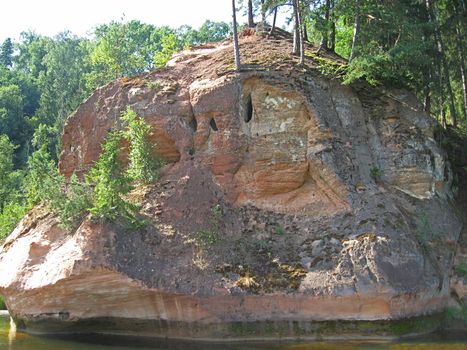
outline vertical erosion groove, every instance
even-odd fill
[[[253,114],[253,108],[251,95],[249,95],[246,102],[245,108],[245,112],[244,121],[247,123],[251,121]]]
[[[213,131],[218,131],[218,128],[216,123],[213,117],[210,121],[210,126]]]

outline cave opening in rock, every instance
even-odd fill
[[[210,121],[210,126],[213,131],[218,131],[218,128],[216,123],[213,117]]]
[[[249,95],[247,99],[245,108],[246,112],[245,114],[244,121],[247,123],[251,121],[253,114],[253,108],[251,95]]]

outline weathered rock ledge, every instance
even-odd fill
[[[449,276],[461,225],[451,198],[449,165],[433,138],[433,121],[420,110],[414,97],[403,91],[379,92],[363,87],[349,87],[319,75],[311,59],[304,67],[298,67],[288,53],[290,43],[247,37],[242,40],[242,54],[250,69],[238,74],[230,70],[231,47],[228,43],[178,55],[166,69],[133,79],[121,79],[97,90],[67,121],[62,140],[61,171],[67,176],[85,173],[99,156],[101,144],[109,130],[120,127],[119,116],[129,106],[153,126],[153,137],[159,153],[167,162],[159,182],[134,193],[142,198],[142,212],[152,223],[141,231],[129,232],[117,222],[104,224],[85,219],[75,232],[69,233],[59,228],[56,218],[41,206],[29,212],[6,241],[0,255],[0,290],[18,327],[37,332],[124,332],[140,335],[201,338],[303,336],[322,333],[321,325],[331,322],[374,321],[381,334],[388,334],[391,328],[379,328],[384,322],[432,314],[443,310],[450,298]]]

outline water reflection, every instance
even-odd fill
[[[414,339],[397,342],[379,341],[314,342],[304,343],[282,343],[278,341],[270,343],[239,344],[178,342],[162,339],[158,340],[135,338],[124,338],[108,336],[90,336],[68,337],[64,339],[32,336],[16,331],[7,318],[0,318],[0,350],[128,350],[135,349],[142,350],[147,349],[156,350],[422,350],[467,350],[467,333],[431,335],[422,339]]]
[[[14,320],[10,318],[10,325],[8,335],[8,342],[10,346],[12,345],[16,338],[16,324],[12,321]]]

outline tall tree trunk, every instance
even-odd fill
[[[461,34],[460,29],[457,25],[456,27],[456,36],[457,48],[460,64],[460,70],[462,82],[463,90],[463,97],[464,101],[463,106],[463,114],[464,120],[467,120],[467,78],[465,64],[465,59],[463,47],[462,42],[462,38]]]
[[[336,28],[335,17],[333,13],[335,2],[334,4],[334,0],[331,0],[331,4],[330,2],[332,13],[332,19],[331,16],[331,12],[330,15],[331,20],[330,33],[329,42],[328,47],[329,45],[329,50],[333,52],[335,51],[335,46],[336,32]]]
[[[248,0],[248,26],[249,28],[253,28],[255,25],[254,23],[253,8],[252,0]]]
[[[357,52],[356,53],[356,48],[359,37],[360,31],[360,0],[355,0],[355,11],[354,26],[354,30],[352,43],[351,52],[349,60],[350,64],[355,57]]]
[[[295,0],[297,17],[298,32],[299,46],[300,59],[299,64],[302,65],[304,64],[304,26],[302,20],[302,10],[300,0]]]
[[[306,22],[303,18],[303,16],[304,15],[300,14],[300,20],[302,23],[303,37],[303,41],[309,41],[308,37],[308,33],[307,29]]]
[[[451,84],[448,63],[445,54],[445,48],[441,33],[438,24],[438,22],[434,14],[432,3],[432,0],[426,0],[426,6],[428,14],[430,18],[430,22],[434,25],[435,38],[437,43],[438,51],[438,56],[442,64],[444,74],[444,78],[447,89],[449,101],[449,108],[453,126],[457,128],[457,119],[454,101],[454,97]]]
[[[330,15],[330,0],[326,0],[325,5],[325,28],[323,34],[322,32],[322,37],[319,46],[318,51],[317,49],[316,54],[321,54],[319,53],[323,50],[327,50],[328,48],[328,27]]]
[[[274,9],[274,13],[272,26],[270,30],[269,35],[272,35],[274,31],[276,24],[277,14],[278,10],[278,6],[277,5]]]
[[[319,50],[324,49],[328,50],[328,28],[330,16],[330,12],[331,2],[330,0],[326,0],[325,3],[325,29],[321,39],[320,46]]]
[[[266,0],[261,0],[261,20],[263,24],[266,22],[266,15],[264,5],[264,1]]]
[[[240,71],[240,56],[239,45],[237,29],[236,10],[235,4],[235,0],[232,0],[232,8],[233,28],[234,49],[236,71]]]
[[[426,113],[431,114],[431,97],[430,80],[430,76],[431,76],[430,72],[425,72],[424,75],[424,95],[423,108]]]
[[[294,29],[293,48],[293,52],[294,56],[299,54],[299,50],[300,42],[299,44],[300,38],[299,40],[300,34],[300,28],[298,14],[298,9],[297,0],[293,0],[293,4],[294,22]]]
[[[445,107],[445,100],[444,95],[443,82],[442,67],[440,62],[438,61],[437,65],[438,81],[438,87],[439,101],[441,117],[441,123],[443,128],[446,128],[447,124],[446,120]]]
[[[332,21],[331,24],[330,36],[329,41],[329,50],[333,52],[335,51],[335,46],[336,30],[336,26],[334,21]]]

